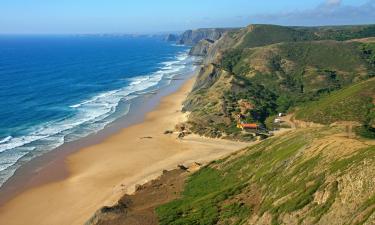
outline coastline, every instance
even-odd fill
[[[16,171],[0,188],[0,207],[15,196],[26,190],[43,184],[57,181],[63,179],[68,176],[69,173],[64,165],[65,165],[65,158],[81,149],[98,144],[102,142],[111,136],[119,132],[123,129],[142,122],[146,119],[146,114],[156,109],[159,104],[161,99],[178,91],[185,82],[193,77],[195,73],[181,76],[176,76],[177,79],[172,79],[170,84],[153,93],[132,100],[131,107],[128,113],[111,123],[103,129],[75,141],[65,143],[57,148],[29,161],[16,170]]]
[[[93,144],[82,146],[77,152],[70,152],[58,160],[59,163],[52,163],[45,174],[39,173],[40,177],[47,176],[49,172],[56,175],[57,171],[66,171],[60,176],[48,181],[43,179],[19,193],[0,208],[0,221],[6,221],[8,225],[22,224],[26,221],[30,224],[46,225],[73,224],[83,224],[100,208],[105,205],[113,205],[125,193],[133,192],[136,184],[142,184],[157,177],[166,169],[172,169],[179,164],[195,162],[205,163],[221,157],[238,150],[248,144],[223,140],[209,139],[191,135],[182,140],[178,140],[175,135],[165,135],[163,131],[173,129],[175,124],[184,120],[185,116],[181,111],[181,105],[194,84],[194,77],[185,82],[181,88],[172,94],[162,98],[156,109],[148,113],[143,121],[114,133]]]

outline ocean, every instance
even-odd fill
[[[194,70],[194,58],[188,55],[188,47],[176,45],[151,37],[96,36],[14,36],[0,36],[0,185],[6,182],[20,166],[34,158],[54,149],[67,142],[74,141],[101,130],[117,119],[126,115],[132,107],[132,101],[169,85],[173,77],[191,74]]]

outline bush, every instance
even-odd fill
[[[375,128],[372,127],[367,125],[363,125],[363,126],[358,127],[355,129],[355,133],[360,136],[366,138],[371,139],[375,139]]]

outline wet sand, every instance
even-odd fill
[[[181,113],[181,105],[186,96],[193,86],[194,79],[190,79],[176,92],[162,99],[158,107],[148,114],[143,122],[124,129],[106,138],[99,143],[85,147],[76,152],[72,152],[63,157],[61,166],[50,165],[47,174],[63,173],[58,180],[41,180],[38,184],[26,189],[4,204],[0,209],[0,224],[15,225],[81,225],[93,215],[95,211],[105,205],[113,205],[123,194],[133,192],[136,184],[142,184],[159,176],[163,170],[175,168],[179,164],[195,162],[205,163],[224,156],[246,146],[248,144],[223,140],[202,138],[194,135],[190,135],[182,140],[177,139],[176,135],[165,135],[164,131],[173,129],[176,124],[185,120],[187,116]]]

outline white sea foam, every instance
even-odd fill
[[[0,144],[8,142],[12,137],[13,136],[8,136],[4,138],[5,139],[0,140]]]
[[[2,171],[11,166],[18,160],[27,154],[29,154],[27,153],[36,149],[36,147],[20,147],[16,154],[15,154],[10,151],[8,152],[10,153],[6,153],[3,155],[2,156],[0,164],[0,171]],[[1,181],[1,177],[0,176],[0,181]],[[0,183],[1,185],[1,182]]]
[[[0,151],[2,160],[0,164],[0,186],[6,181],[23,162],[52,149],[64,144],[64,142],[76,140],[96,131],[103,129],[108,124],[114,121],[117,117],[128,113],[130,107],[127,102],[136,97],[159,89],[162,80],[164,79],[164,85],[168,85],[172,80],[168,79],[178,75],[186,68],[187,64],[192,65],[191,61],[188,61],[188,56],[187,52],[183,52],[167,62],[160,63],[161,67],[158,71],[149,75],[144,75],[123,79],[128,84],[122,88],[101,93],[75,104],[69,106],[69,109],[74,111],[73,116],[63,118],[33,127],[25,131],[26,135],[18,137],[10,136],[4,138],[0,140]],[[122,110],[121,114],[115,113],[121,101],[125,104],[127,110]]]
[[[112,117],[120,102],[126,102],[138,96],[158,89],[158,85],[163,79],[170,78],[179,74],[186,66],[188,55],[186,51],[169,61],[161,63],[162,67],[154,73],[149,75],[144,75],[131,78],[126,78],[127,85],[122,88],[101,93],[94,96],[79,103],[69,106],[70,109],[75,111],[73,116],[50,122],[29,128],[26,135],[19,137],[8,136],[0,141],[0,151],[2,158],[2,164],[0,164],[0,186],[5,180],[9,178],[9,174],[13,174],[17,166],[16,162],[21,160],[24,157],[32,158],[35,151],[40,152],[44,152],[60,146],[65,142],[79,139],[91,133],[102,129],[109,123],[113,122],[117,117]],[[128,108],[123,114],[128,113]],[[166,85],[171,81],[165,81]]]

